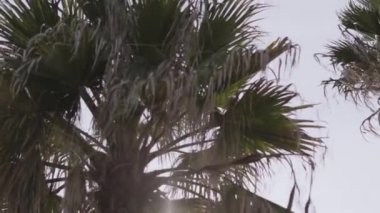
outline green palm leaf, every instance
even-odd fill
[[[305,120],[297,120],[290,117],[293,112],[299,109],[311,107],[311,105],[289,106],[289,102],[297,95],[287,89],[289,87],[280,87],[261,79],[251,84],[250,87],[230,99],[228,105],[215,115],[215,121],[220,128],[217,132],[214,145],[207,149],[193,153],[180,155],[181,161],[179,165],[180,168],[202,169],[215,166],[209,162],[224,162],[216,166],[217,169],[240,165],[252,162],[255,163],[268,158],[277,158],[282,155],[291,154],[305,156],[310,156],[316,147],[322,144],[320,139],[308,136],[305,132],[304,127],[320,128],[311,121]]]
[[[347,98],[352,98],[355,102],[359,102],[363,101],[367,106],[372,106],[372,102],[373,98],[378,96],[380,89],[378,84],[380,77],[379,73],[380,62],[379,64],[380,44],[380,28],[379,21],[380,1],[376,0],[361,0],[357,1],[351,1],[345,9],[339,13],[341,33],[343,38],[328,45],[328,52],[320,55],[330,60],[331,64],[337,72],[337,77],[324,81],[323,84],[330,85],[335,88]],[[374,130],[372,124],[374,116],[378,114],[378,110],[370,108],[374,113],[367,118],[362,124],[369,123],[370,130]]]
[[[262,10],[262,5],[248,1],[239,1],[226,0],[219,2],[214,1],[210,2],[206,1],[204,6],[207,11],[205,18],[201,21],[199,32],[199,38],[200,46],[202,49],[201,61],[208,60],[210,56],[215,55],[215,53],[220,53],[224,56],[227,51],[234,47],[250,45],[253,40],[259,36],[259,31],[252,26],[253,21],[251,18]],[[224,57],[218,59],[223,61]]]
[[[222,122],[221,135],[227,144],[234,146],[233,143],[239,141],[245,141],[249,143],[242,143],[248,146],[241,149],[249,150],[250,145],[261,151],[265,152],[273,147],[291,152],[299,152],[306,151],[301,149],[302,142],[307,139],[303,137],[303,131],[296,120],[291,119],[289,116],[293,111],[303,108],[311,107],[309,105],[294,107],[288,106],[289,103],[297,94],[287,90],[287,86],[283,88],[274,86],[272,83],[268,83],[263,80],[259,80],[251,85],[247,92],[243,93],[242,97],[236,97],[226,109],[226,113],[223,115]],[[317,138],[315,142],[319,143]]]
[[[359,32],[374,38],[373,35],[377,35],[380,34],[379,28],[380,26],[376,20],[378,19],[380,9],[378,0],[360,0],[356,3],[351,1],[348,6],[340,15],[339,17],[343,26],[347,27],[349,29],[355,30]]]

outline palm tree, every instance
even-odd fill
[[[269,169],[273,160],[287,161],[295,155],[313,165],[312,156],[316,147],[322,146],[320,139],[307,135],[305,128],[318,127],[308,120],[296,119],[293,113],[310,105],[293,106],[289,103],[298,95],[285,87],[259,76],[269,63],[283,55],[288,63],[297,58],[297,47],[286,38],[276,40],[263,49],[258,49],[255,43],[261,34],[256,26],[254,16],[265,7],[252,0],[195,1],[191,0],[108,0],[3,0],[0,7],[1,68],[0,113],[0,195],[3,212],[134,212],[280,212],[286,210],[251,192],[262,174]],[[81,119],[93,120],[87,130],[80,123]]]
[[[331,78],[323,83],[331,85],[347,97],[351,97],[355,102],[359,101],[363,101],[371,108],[373,108],[372,101],[380,96],[380,91],[380,4],[380,0],[359,0],[349,2],[348,6],[339,14],[341,34],[343,38],[328,45],[329,52],[325,54],[320,55],[329,59],[330,63],[340,76],[335,79]],[[380,111],[376,109],[373,114],[366,119],[363,124],[367,123],[373,131],[371,121]]]

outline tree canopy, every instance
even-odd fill
[[[339,13],[340,27],[342,38],[329,44],[327,53],[321,54],[322,58],[324,57],[328,59],[339,77],[329,79],[323,83],[327,85],[331,85],[347,97],[357,102],[364,102],[373,112],[363,123],[366,127],[375,132],[377,131],[374,124],[378,125],[378,120],[379,110],[377,104],[374,104],[374,100],[379,100],[380,84],[380,22],[380,0],[358,0],[349,2],[348,6]]]
[[[3,0],[0,4],[0,196],[3,212],[116,212],[151,213],[164,212],[284,212],[288,210],[262,198],[254,193],[256,183],[270,168],[272,160],[287,162],[294,157],[302,158],[307,165],[314,166],[313,157],[316,148],[323,145],[321,139],[307,135],[306,128],[320,128],[312,121],[295,117],[297,111],[312,106],[291,104],[298,94],[260,75],[274,59],[280,59],[292,65],[297,57],[297,46],[287,38],[277,39],[262,49],[257,47],[261,32],[256,25],[256,16],[265,6],[253,0],[232,1],[152,0]],[[88,130],[79,124],[82,119],[92,119],[92,124]]]

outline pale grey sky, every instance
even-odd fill
[[[351,102],[346,101],[330,89],[328,99],[324,96],[323,89],[320,85],[321,81],[329,78],[332,74],[314,60],[313,54],[326,51],[325,46],[328,42],[339,38],[337,12],[347,5],[348,0],[321,0],[317,1],[305,0],[261,0],[273,6],[260,15],[266,18],[258,23],[269,34],[266,38],[272,39],[286,35],[301,46],[301,57],[298,65],[286,79],[286,81],[295,83],[296,89],[308,103],[321,103],[315,109],[309,110],[302,115],[323,121],[327,129],[320,133],[329,136],[326,140],[328,148],[325,160],[321,160],[315,175],[312,191],[312,197],[316,213],[375,213],[380,212],[378,205],[380,198],[380,170],[379,166],[380,158],[380,138],[370,137],[366,142],[359,130],[361,122],[370,112],[363,107],[357,107]],[[286,206],[291,184],[284,180],[290,179],[285,171],[279,171],[266,185],[263,195]],[[306,179],[301,173],[299,180],[303,186],[308,186]],[[296,213],[302,213],[303,209],[298,206],[294,209]],[[303,205],[305,201],[301,199],[299,205]],[[307,190],[302,196],[307,196]]]

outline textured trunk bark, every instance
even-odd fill
[[[97,197],[99,208],[102,213],[142,213],[142,208],[144,204],[145,198],[143,187],[142,183],[134,173],[132,168],[128,166],[119,165],[113,166],[108,168],[103,180],[99,185],[100,189],[97,193]]]
[[[144,204],[146,200],[146,190],[144,190],[143,169],[140,165],[140,155],[139,142],[137,138],[138,133],[137,127],[144,108],[138,108],[135,113],[134,116],[127,119],[121,119],[116,123],[112,133],[107,139],[110,144],[110,151],[108,159],[103,163],[104,167],[99,169],[99,174],[102,174],[97,178],[97,182],[99,185],[99,190],[96,196],[101,213],[142,213]]]

